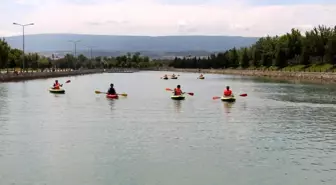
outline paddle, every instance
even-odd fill
[[[194,93],[190,92],[185,93],[189,95],[191,96],[194,96]],[[169,88],[166,88],[166,91],[175,91]]]
[[[68,80],[64,83],[70,83],[71,81],[72,80]],[[62,87],[63,85],[64,84],[59,85]]]
[[[222,97],[216,96],[212,98],[214,99],[212,100],[220,99]],[[240,94],[239,96],[244,97],[248,96],[247,95],[245,92],[244,94]]]
[[[98,94],[109,94],[107,92],[103,92],[96,90],[95,93]],[[125,96],[123,97],[129,96],[125,93],[121,93],[123,94],[118,94],[116,95]]]

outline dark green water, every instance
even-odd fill
[[[266,83],[246,77],[238,77],[219,75],[206,75],[206,80],[197,80],[197,74],[181,73],[180,79],[164,81],[160,79],[163,73],[155,72],[142,72],[130,74],[103,74],[65,78],[59,78],[60,82],[70,79],[72,83],[64,85],[67,94],[61,95],[49,94],[48,89],[54,79],[0,84],[0,184],[31,185],[108,185],[112,184],[125,185],[314,185],[336,185],[336,88],[331,86],[307,85],[279,83]],[[211,98],[221,94],[225,85],[230,85],[236,94],[247,93],[248,97],[237,97],[237,102],[231,105]],[[114,82],[117,92],[127,92],[129,97],[116,100],[108,100],[102,95],[95,95],[94,90],[106,91],[110,82]],[[185,101],[173,101],[165,88],[173,88],[180,83],[184,91],[195,92],[195,97],[188,96]]]

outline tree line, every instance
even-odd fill
[[[116,57],[101,57],[89,58],[80,53],[77,57],[71,54],[67,54],[62,58],[55,58],[53,54],[52,57],[48,57],[42,56],[37,53],[25,53],[24,55],[25,69],[36,70],[40,69],[42,71],[45,69],[56,69],[54,68],[63,69],[70,69],[89,68],[89,69],[102,68],[154,68],[163,66],[163,61],[151,60],[148,56],[143,56],[138,52],[133,54],[129,53],[125,55],[120,56]],[[7,42],[3,39],[0,39],[0,70],[3,69],[23,68],[23,51],[15,48],[11,48]]]
[[[269,36],[260,38],[256,43],[249,47],[233,48],[224,52],[217,53],[206,57],[192,57],[176,58],[168,65],[177,68],[201,68],[205,69],[212,68],[262,68],[260,67],[268,68],[272,67],[277,69],[281,69],[290,66],[302,65],[302,66],[307,67],[314,65],[318,65],[329,64],[335,66],[336,64],[336,26],[334,27],[318,26],[309,31],[306,31],[303,35],[298,29],[293,29],[288,33],[284,35],[271,37]]]
[[[45,68],[49,66],[49,62],[43,57],[42,57],[36,53],[25,53],[25,55],[23,55],[23,51],[15,48],[11,48],[7,42],[3,39],[0,39],[0,69],[9,68],[19,68],[23,66],[23,58],[24,56],[25,67],[34,69],[41,68]]]
[[[133,53],[135,54],[128,53],[125,55],[120,56],[116,57],[104,57],[98,56],[100,57],[89,58],[82,54],[80,54],[77,58],[70,54],[65,55],[65,57],[61,59],[58,59],[57,63],[57,67],[61,69],[70,68],[76,69],[77,68],[81,68],[81,67],[90,69],[99,68],[143,68],[152,68],[161,67],[163,66],[163,62],[154,60],[149,60],[151,59],[147,56],[142,56],[139,52]]]

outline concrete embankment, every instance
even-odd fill
[[[336,73],[326,72],[325,73],[321,72],[295,72],[283,71],[251,70],[245,70],[223,69],[178,69],[172,68],[174,69],[169,69],[170,71],[185,72],[200,73],[221,74],[237,75],[244,76],[264,77],[282,80],[295,81],[305,82],[322,83],[336,83]]]
[[[12,73],[0,74],[0,82],[20,81],[36,79],[49,78],[61,77],[70,76],[85,75],[89,74],[102,73],[104,72],[104,69],[96,69],[92,70],[81,70],[69,71],[65,71],[45,72],[31,72],[16,74]]]

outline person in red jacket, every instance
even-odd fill
[[[228,85],[224,91],[224,96],[228,97],[229,96],[233,96],[233,95],[232,91],[231,91],[229,86]]]
[[[53,89],[60,89],[61,86],[63,86],[59,84],[58,80],[55,80],[55,83],[53,85]]]
[[[174,89],[174,95],[177,96],[184,94],[183,93],[181,89],[181,86],[179,85],[176,86],[178,87]]]

